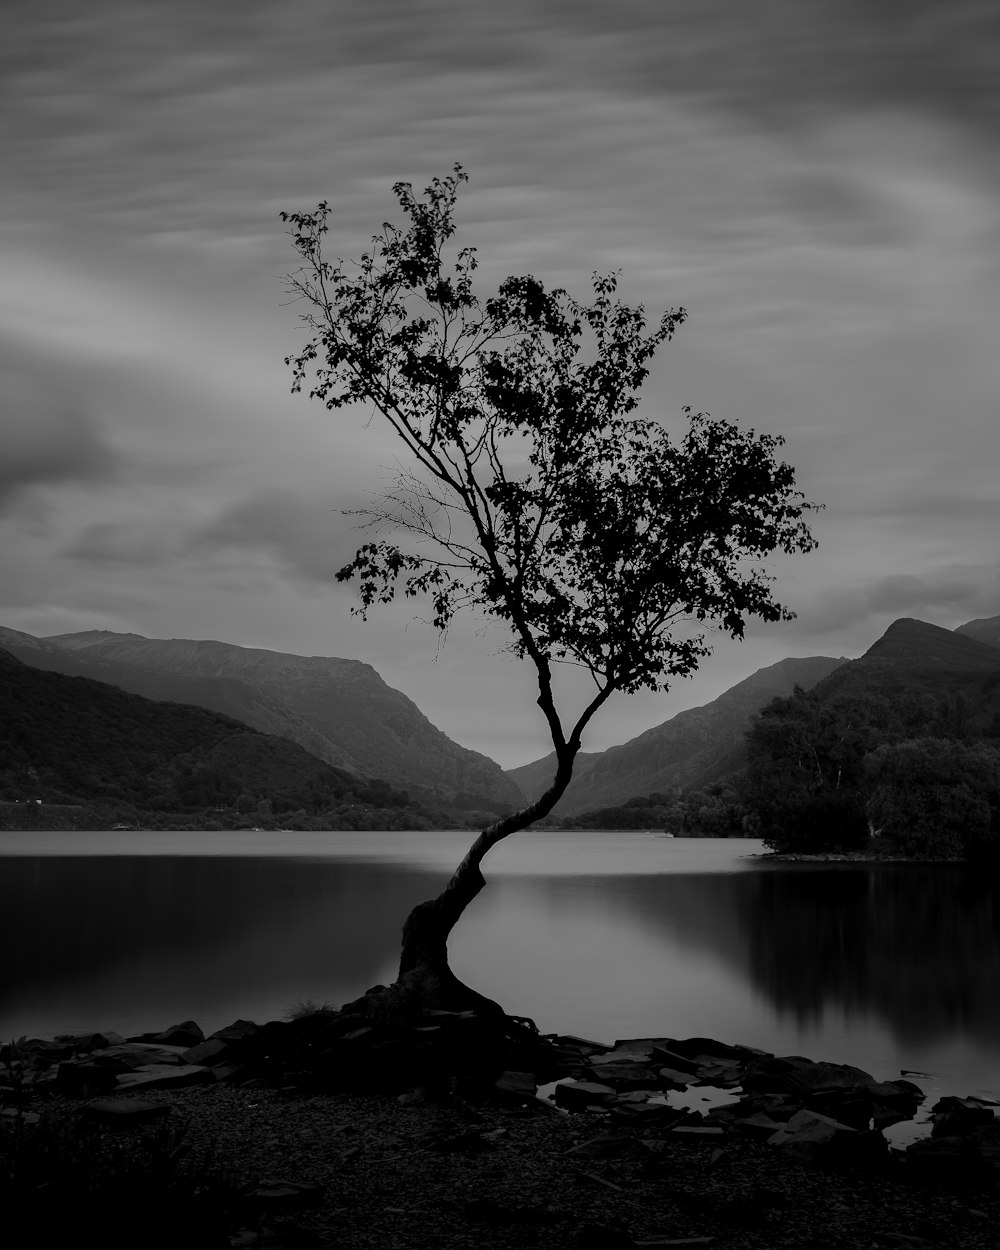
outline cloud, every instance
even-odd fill
[[[951,564],[928,569],[919,573],[896,573],[872,579],[859,586],[847,584],[825,589],[807,598],[800,595],[797,602],[798,618],[782,630],[799,639],[839,638],[841,647],[847,647],[853,639],[863,646],[871,645],[892,621],[904,617],[913,617],[951,628],[977,617],[995,615],[1000,605],[1000,566]]]
[[[995,52],[1000,36],[1000,14],[992,0],[909,0],[903,5],[857,0],[748,0],[736,6],[720,0],[673,0],[669,5],[640,0],[620,0],[611,7],[602,0],[575,0],[571,7],[560,0],[522,0],[522,14],[529,3],[537,21],[540,13],[558,20],[553,42],[569,41],[575,48],[589,36],[593,61],[601,60],[616,84],[663,95],[694,94],[781,130],[794,129],[824,112],[898,104],[927,114],[934,112],[979,129],[992,146],[1000,101]]]
[[[226,7],[189,0],[158,0],[126,7],[107,0],[64,6],[21,4],[7,23],[5,79],[19,106],[19,125],[8,138],[7,165],[25,197],[58,212],[66,193],[88,216],[103,217],[123,233],[210,243],[215,250],[277,230],[275,212],[331,193],[341,220],[366,223],[373,180],[381,192],[390,179],[439,172],[457,155],[504,187],[519,182],[536,195],[543,185],[619,186],[633,199],[647,159],[630,131],[632,112],[653,114],[666,134],[675,108],[716,115],[743,132],[807,133],[831,116],[893,108],[971,128],[996,120],[998,88],[989,53],[998,38],[996,6],[973,0],[912,0],[905,8],[848,0],[747,0],[739,6],[704,0],[624,0],[610,7],[605,0],[511,0],[502,6],[456,0],[293,0],[281,5],[245,0],[236,19],[223,18]],[[627,182],[596,176],[593,158],[573,152],[558,106],[588,101],[576,131],[584,146],[600,120],[622,122],[618,150],[635,153]],[[647,170],[677,166],[663,144]],[[668,181],[671,202],[686,179],[683,168]]]
[[[920,494],[916,493],[887,500],[871,500],[864,511],[872,518],[881,517],[901,520],[910,523],[919,523],[925,526],[938,526],[942,523],[954,521],[995,522],[998,514],[998,503],[996,495],[937,491]],[[991,465],[987,472],[994,472]]]
[[[161,563],[167,558],[169,547],[168,537],[161,531],[153,528],[145,521],[131,522],[100,522],[87,526],[73,542],[60,553],[67,558],[96,564],[130,566],[145,568]]]
[[[89,481],[110,477],[116,468],[117,458],[101,437],[93,419],[54,385],[28,373],[0,366],[0,423],[3,431],[0,455],[0,510],[28,487],[56,482]]]
[[[213,521],[202,527],[188,545],[193,552],[241,549],[264,552],[274,559],[284,573],[300,583],[330,587],[335,584],[335,572],[348,560],[356,545],[349,534],[345,536],[340,510],[331,506],[328,498],[301,497],[283,489],[256,493],[227,508]]]

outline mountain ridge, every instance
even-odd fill
[[[295,742],[327,764],[363,776],[380,775],[425,797],[430,793],[472,807],[477,798],[508,807],[538,797],[551,782],[555,766],[553,754],[503,773],[492,760],[452,743],[402,693],[392,690],[369,663],[336,657],[303,656],[205,639],[151,639],[139,634],[92,630],[37,637],[0,626],[0,644],[18,661],[38,668],[92,677],[149,698],[216,710],[259,731]],[[976,619],[951,630],[912,617],[895,619],[862,655],[853,660],[826,656],[788,657],[751,674],[706,705],[684,711],[606,752],[580,753],[571,786],[552,814],[558,818],[627,802],[642,795],[701,788],[736,773],[745,759],[744,733],[755,715],[774,698],[789,695],[798,685],[824,699],[922,693],[954,702],[972,732],[1000,732],[1000,616]],[[392,761],[376,768],[359,761]]]
[[[651,793],[698,789],[736,773],[744,762],[743,734],[753,716],[775,697],[791,694],[795,685],[814,690],[822,699],[877,694],[891,697],[906,692],[959,699],[971,729],[984,732],[1000,720],[1000,616],[974,620],[952,630],[913,618],[897,618],[859,658],[833,660],[829,657],[787,658],[757,671],[706,705],[686,710],[623,744],[596,753],[580,754],[571,786],[553,814],[563,817],[621,804]],[[556,762],[552,754],[508,772],[531,799],[537,796],[551,780]]]
[[[520,791],[488,757],[460,746],[435,727],[408,697],[388,686],[371,664],[337,657],[307,657],[209,640],[148,638],[137,634],[88,631],[37,638],[0,626],[0,644],[31,665],[70,675],[90,677],[156,700],[191,704],[229,715],[258,730],[292,740],[326,763],[363,776],[378,776],[436,802],[503,813],[524,801]]]
[[[700,788],[740,767],[743,734],[752,716],[774,697],[791,693],[796,684],[808,689],[846,662],[845,658],[821,657],[789,657],[755,672],[707,704],[681,712],[623,744],[579,758],[584,761],[553,814],[562,816],[621,803],[643,794]],[[553,755],[509,771],[529,799],[536,797],[555,769]]]
[[[161,827],[239,827],[283,817],[301,822],[319,819],[321,828],[356,828],[378,810],[378,825],[429,826],[430,813],[418,811],[408,796],[381,782],[357,777],[319,760],[288,739],[261,733],[214,711],[193,706],[150,700],[106,683],[34,668],[0,648],[0,827],[46,827],[37,820],[50,814],[38,807],[56,805],[63,828],[109,827],[110,820],[139,821]]]
[[[891,623],[880,637],[858,658],[848,663],[817,685],[816,692],[822,700],[845,697],[896,697],[904,693],[963,700],[970,727],[982,729],[1000,709],[1000,650],[958,629],[951,630],[912,618],[899,618]]]
[[[955,632],[963,634],[994,647],[1000,648],[1000,615],[987,618],[977,618],[958,627]]]

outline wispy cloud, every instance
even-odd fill
[[[2,450],[0,454],[0,512],[30,487],[64,482],[107,480],[116,469],[116,456],[103,439],[94,419],[58,387],[26,371],[0,367],[0,389],[2,409]]]
[[[996,615],[1000,600],[1000,564],[950,565],[928,568],[919,573],[895,573],[853,584],[826,587],[803,600],[797,620],[785,628],[788,635],[797,639],[854,641],[862,650],[875,641],[893,620],[903,617],[914,617],[952,628],[978,616]]]
[[[65,558],[92,564],[130,567],[145,569],[161,563],[170,555],[169,542],[161,531],[143,518],[138,523],[102,522],[88,526],[62,553]]]
[[[304,498],[285,490],[269,490],[237,502],[199,530],[188,546],[194,551],[252,550],[265,552],[273,558],[280,570],[296,580],[331,587],[335,582],[335,573],[351,556],[350,537],[345,542],[344,523],[338,508],[332,508],[328,498]]]

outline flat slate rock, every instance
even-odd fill
[[[554,1097],[557,1104],[563,1106],[574,1107],[607,1102],[614,1098],[616,1091],[610,1086],[595,1082],[569,1081],[556,1085],[554,1092]]]
[[[533,1073],[513,1070],[508,1070],[503,1072],[494,1084],[494,1088],[499,1094],[518,1099],[534,1098],[537,1093],[537,1083]]]
[[[785,1123],[774,1119],[763,1112],[758,1112],[752,1115],[734,1120],[734,1126],[738,1131],[770,1138],[785,1131],[786,1127]]]
[[[658,1079],[656,1071],[647,1065],[641,1063],[623,1062],[592,1064],[593,1073],[598,1082],[620,1088],[642,1089],[656,1086]]]
[[[698,1065],[687,1056],[681,1055],[671,1049],[669,1045],[658,1045],[653,1047],[650,1058],[654,1064],[661,1064],[673,1070],[682,1072],[694,1076],[697,1072]]]
[[[119,1034],[108,1032],[83,1032],[75,1034],[64,1034],[56,1035],[52,1042],[45,1044],[70,1048],[74,1050],[87,1052],[125,1041],[123,1037]]]
[[[81,1109],[84,1114],[107,1120],[124,1122],[129,1121],[137,1122],[160,1118],[170,1113],[170,1104],[136,1097],[137,1098],[112,1098],[95,1100],[84,1105]]]
[[[210,1034],[206,1040],[220,1039],[227,1042],[240,1041],[261,1031],[261,1027],[252,1021],[245,1020],[241,1018],[222,1028]]]
[[[171,1026],[157,1034],[152,1035],[148,1040],[174,1045],[180,1045],[190,1047],[197,1045],[205,1040],[205,1036],[200,1026],[194,1021],[188,1020]]]
[[[693,1079],[692,1074],[668,1067],[660,1067],[656,1069],[659,1082],[675,1089],[686,1089]]]
[[[669,1049],[678,1055],[692,1060],[697,1057],[710,1057],[716,1061],[725,1060],[733,1061],[764,1060],[774,1058],[771,1053],[747,1046],[726,1044],[715,1039],[697,1036],[685,1039],[664,1039],[665,1048]]]
[[[212,1038],[201,1042],[184,1051],[180,1058],[180,1062],[187,1064],[199,1064],[214,1067],[213,1060],[219,1063],[223,1062],[230,1053],[233,1047],[224,1040],[219,1038]]]
[[[141,1087],[146,1088],[168,1088],[210,1083],[217,1079],[211,1069],[203,1065],[187,1064],[150,1064],[119,1076],[116,1088],[124,1090]]]
[[[318,1205],[322,1201],[325,1191],[324,1186],[317,1184],[308,1184],[282,1179],[273,1179],[260,1182],[247,1188],[243,1192],[244,1199],[264,1207],[276,1208],[294,1208]]]
[[[650,1053],[653,1048],[669,1048],[672,1044],[672,1038],[660,1037],[653,1037],[616,1039],[613,1046],[614,1051],[637,1053]]]
[[[543,1040],[551,1042],[554,1046],[575,1049],[595,1051],[607,1051],[613,1048],[601,1042],[572,1035],[560,1035],[547,1035]]]
[[[780,1092],[803,1095],[867,1088],[878,1084],[872,1075],[854,1066],[812,1061],[802,1056],[772,1057],[755,1063],[743,1079],[743,1088],[749,1092]]]
[[[184,1062],[183,1057],[189,1048],[183,1046],[158,1043],[126,1042],[101,1048],[91,1053],[90,1059],[114,1059],[132,1068],[136,1068],[152,1064],[180,1064]]]

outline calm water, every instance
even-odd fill
[[[529,833],[501,845],[487,859],[488,884],[451,939],[457,974],[516,1014],[532,1016],[544,1031],[572,1032],[607,1041],[626,1036],[702,1034],[787,1054],[852,1063],[889,1079],[904,1069],[930,1074],[924,1089],[1000,1098],[1000,883],[957,867],[813,867],[756,863],[754,841],[670,840],[642,833]],[[435,894],[469,844],[471,835],[451,833],[147,833],[0,834],[0,1038],[104,1027],[130,1034],[194,1017],[208,1031],[238,1018],[279,1019],[303,997],[337,1005],[394,976],[400,923],[411,906]]]

